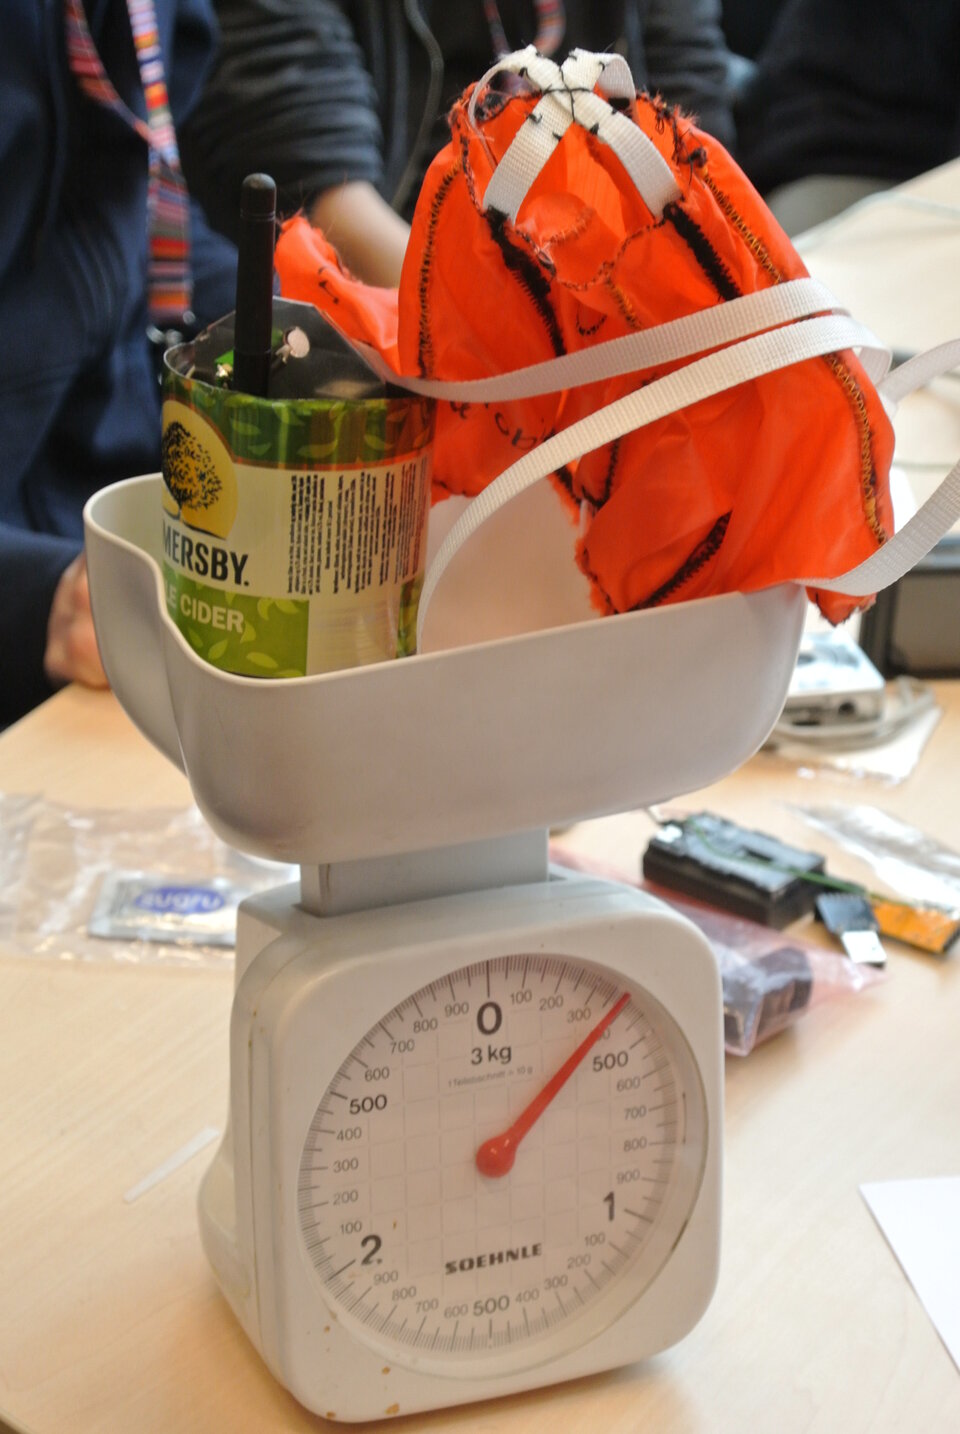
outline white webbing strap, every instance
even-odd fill
[[[879,549],[856,567],[836,578],[813,578],[800,580],[805,587],[833,591],[852,596],[865,596],[882,590],[906,574],[926,555],[960,518],[960,463],[959,461],[910,520]],[[960,340],[952,340],[916,356],[892,371],[880,386],[879,391],[884,398],[895,404],[936,377],[960,366]]]
[[[960,462],[958,462],[936,490],[906,524],[881,547],[859,565],[835,579],[807,578],[798,580],[804,587],[833,591],[852,596],[864,596],[878,592],[899,579],[925,557],[960,517]]]
[[[960,366],[960,339],[954,339],[934,347],[907,360],[890,373],[880,387],[883,395],[898,404],[904,397],[927,384],[933,379]]]
[[[571,425],[526,454],[479,493],[446,535],[426,574],[418,611],[417,646],[421,647],[423,627],[430,601],[443,573],[459,548],[493,512],[536,482],[583,455],[649,423],[727,389],[803,360],[852,347],[887,352],[870,331],[843,314],[805,320],[754,336],[702,358],[622,398]]]
[[[667,204],[682,197],[674,172],[653,143],[636,123],[611,108],[601,94],[617,98],[635,98],[635,89],[629,69],[622,57],[575,50],[561,65],[527,50],[502,58],[475,87],[468,108],[468,118],[475,127],[477,96],[495,74],[504,70],[527,75],[543,92],[540,100],[521,125],[493,173],[482,199],[483,208],[497,210],[515,221],[527,193],[570,126],[575,123],[592,132],[617,155],[651,213],[658,218]]]
[[[606,99],[617,99],[633,104],[637,96],[637,89],[629,65],[623,56],[614,52],[604,52],[596,53],[576,47],[569,55],[570,64],[584,65],[594,60],[599,60],[601,65],[599,74],[590,84],[590,88],[596,87]]]
[[[681,318],[503,374],[471,380],[448,381],[397,375],[373,347],[349,340],[382,380],[427,397],[461,403],[511,401],[586,385],[605,379],[653,368],[732,343],[764,329],[834,310],[846,313],[826,286],[810,277],[791,281],[716,305]],[[861,355],[866,370],[874,383],[884,376],[890,363],[888,350],[873,348]]]
[[[468,121],[476,129],[476,109],[480,97],[495,76],[504,72],[527,75],[537,88],[543,89],[553,81],[558,67],[555,61],[539,54],[534,45],[529,43],[525,48],[501,56],[492,64],[475,85],[468,104]]]

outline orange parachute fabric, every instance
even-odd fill
[[[300,217],[285,224],[275,259],[284,296],[316,303],[347,338],[373,347],[396,374],[450,380],[484,379],[654,327],[805,276],[803,263],[747,179],[718,142],[647,94],[620,107],[666,161],[678,194],[659,214],[652,212],[612,147],[581,123],[571,123],[534,178],[514,218],[483,203],[487,187],[521,127],[532,123],[543,90],[520,77],[507,88],[471,87],[451,111],[451,143],[433,160],[420,193],[398,291],[366,287],[347,274],[331,246]],[[893,450],[893,432],[872,382],[851,349],[806,359],[710,396],[587,453],[552,477],[580,527],[571,533],[571,557],[589,578],[598,609],[619,612],[734,590],[751,591],[791,579],[839,577],[874,552],[894,530],[887,477]],[[434,460],[435,497],[477,494],[516,459],[571,423],[691,361],[687,359],[521,400],[439,404]],[[812,594],[831,621],[840,621],[864,600],[822,591]]]

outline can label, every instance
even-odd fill
[[[429,502],[432,410],[417,399],[323,400],[269,403],[176,376],[168,385],[163,408],[163,573],[169,614],[198,655],[216,667],[250,677],[294,677],[405,655],[414,651],[417,601],[422,583]]]

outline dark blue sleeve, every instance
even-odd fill
[[[195,199],[191,201],[191,263],[193,278],[193,309],[200,327],[205,327],[234,310],[236,295],[236,250],[233,244],[209,226],[199,203]]]
[[[62,573],[79,551],[79,544],[73,540],[25,530],[0,522],[0,571],[3,575],[3,602],[0,606],[0,729],[16,720],[53,693],[53,688],[44,675],[43,664],[49,615],[55,589]]]

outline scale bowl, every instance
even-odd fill
[[[270,859],[310,865],[396,855],[554,826],[668,799],[711,783],[737,767],[760,747],[781,712],[795,663],[807,601],[802,588],[787,584],[751,594],[732,594],[426,652],[406,659],[280,682],[224,674],[197,657],[167,614],[161,569],[160,476],[154,475],[117,482],[91,497],[84,514],[93,615],[105,670],[118,699],[144,735],[188,775],[198,806],[218,836],[239,850]]]

